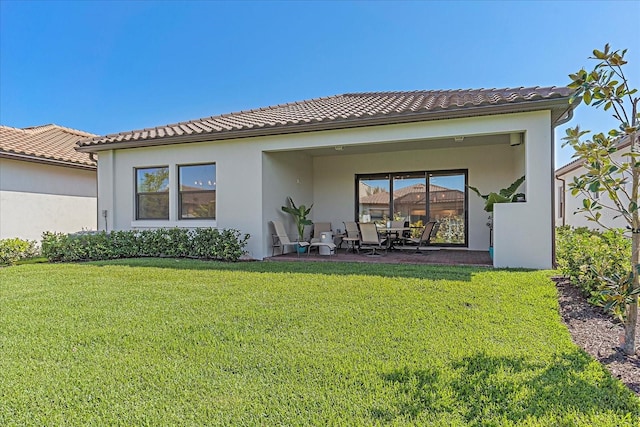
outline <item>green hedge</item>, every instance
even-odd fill
[[[26,259],[37,255],[38,251],[35,241],[29,241],[17,238],[12,238],[8,239],[0,239],[0,265],[11,265],[22,259]]]
[[[94,232],[71,234],[53,233],[47,232],[43,234],[42,247],[42,254],[51,261],[76,261],[99,260],[138,257],[184,257],[230,261],[236,261],[246,252],[244,249],[250,236],[246,234],[242,235],[239,230],[229,229],[220,230],[211,228],[199,228],[191,230],[182,228],[162,228],[153,230],[131,231]]]
[[[588,295],[600,289],[603,284],[602,277],[610,277],[627,274],[630,270],[631,240],[623,235],[622,230],[610,230],[603,232],[592,230],[585,227],[575,228],[566,226],[558,228],[556,233],[557,245],[556,251],[558,266],[564,275],[568,277]]]
[[[566,226],[557,228],[556,237],[556,252],[558,267],[564,275],[570,279],[571,283],[580,288],[589,299],[592,304],[602,306],[619,318],[623,318],[625,314],[624,298],[628,297],[630,292],[629,281],[631,270],[630,258],[631,254],[631,239],[625,236],[621,229],[602,232],[591,230],[585,227],[575,228]]]

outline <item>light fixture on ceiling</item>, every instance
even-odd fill
[[[337,151],[343,151],[343,146],[336,146],[333,148]]]
[[[464,137],[462,136],[456,136],[458,137],[454,137],[454,141],[460,143],[458,142],[462,142],[464,139]]]

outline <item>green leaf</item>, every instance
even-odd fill
[[[504,203],[511,202],[511,199],[494,192],[493,192],[488,195],[486,204],[485,209],[485,211],[489,212],[493,212],[493,205],[496,203]]]
[[[523,176],[519,178],[514,182],[507,188],[502,190],[500,190],[500,195],[506,197],[511,197],[525,180],[525,176]]]
[[[467,186],[468,188],[474,192],[480,197],[486,200],[488,197],[488,195],[482,195],[479,190],[475,187],[471,186]]]

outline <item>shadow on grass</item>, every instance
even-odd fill
[[[375,408],[371,411],[373,417],[388,422],[398,419],[435,418],[441,416],[455,414],[464,420],[467,425],[482,425],[490,420],[508,420],[514,423],[521,422],[529,418],[553,420],[568,414],[597,414],[613,413],[621,418],[630,417],[630,421],[640,422],[640,401],[627,389],[584,352],[577,350],[568,354],[560,355],[551,362],[546,364],[515,357],[494,357],[482,354],[464,358],[448,366],[447,377],[435,370],[400,370],[384,374],[382,379],[398,388],[398,399],[385,409]]]
[[[230,263],[224,262],[187,259],[159,258],[133,258],[104,261],[95,261],[87,264],[102,266],[117,265],[136,267],[163,268],[193,270],[218,270],[263,273],[287,273],[341,275],[369,275],[385,277],[400,277],[436,280],[471,281],[472,275],[479,273],[484,273],[494,270],[483,267],[430,265],[402,264],[374,264],[343,262],[324,263],[312,262],[265,262],[257,261]]]

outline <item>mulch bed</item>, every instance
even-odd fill
[[[554,278],[559,294],[560,314],[570,333],[575,344],[581,347],[588,353],[598,360],[610,371],[612,375],[618,378],[637,394],[640,395],[640,355],[627,356],[620,350],[620,338],[624,333],[623,326],[600,308],[590,305],[580,290],[561,277]],[[636,331],[636,347],[640,342],[640,326]]]

